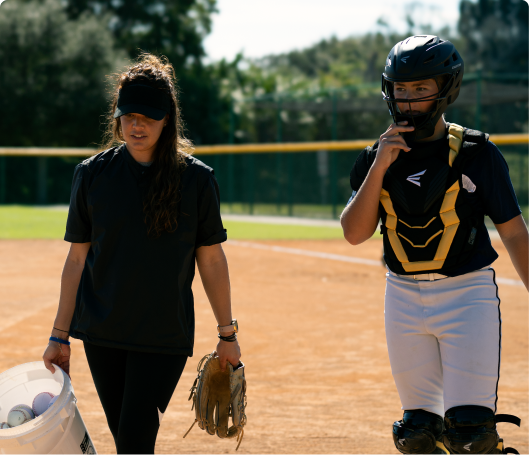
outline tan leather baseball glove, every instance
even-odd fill
[[[241,361],[238,366],[234,368],[228,361],[225,371],[221,371],[219,359],[214,352],[203,357],[200,361],[197,368],[198,374],[191,389],[189,400],[193,399],[193,405],[191,409],[195,409],[196,420],[184,436],[184,439],[198,421],[199,427],[212,435],[216,434],[221,438],[237,438],[238,444],[236,450],[238,450],[244,434],[244,427],[247,421],[245,413],[246,401],[246,382],[244,374],[244,365]],[[229,416],[232,420],[232,426],[229,426]]]

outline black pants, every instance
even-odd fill
[[[164,414],[187,361],[187,355],[152,354],[98,346],[84,341],[84,347],[92,376],[111,432],[114,438],[118,454],[154,454],[155,443],[160,424],[159,412]]]

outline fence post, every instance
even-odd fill
[[[250,180],[249,181],[249,214],[252,215],[254,214],[254,201],[255,197],[254,193],[255,189],[255,164],[254,160],[255,156],[253,152],[248,154],[249,166],[249,170],[248,175]]]
[[[281,152],[276,152],[276,167],[277,199],[276,203],[277,205],[276,210],[279,215],[281,211],[281,180],[282,160],[282,156]],[[277,102],[276,125],[276,140],[279,144],[282,142],[282,121],[281,117],[282,105],[282,99],[278,96]]]
[[[215,154],[213,158],[213,168],[217,179],[221,185],[223,184],[223,180],[221,177],[221,159],[220,154]]]
[[[316,155],[317,173],[319,178],[320,188],[320,204],[323,206],[329,204],[330,200],[328,191],[330,174],[329,171],[329,155],[333,153],[326,150],[317,150]]]
[[[332,215],[333,219],[337,219],[337,187],[338,181],[337,183],[338,178],[337,165],[337,151],[332,151],[331,154],[331,195],[332,211]]]
[[[337,151],[331,151],[331,168],[330,179],[331,193],[332,215],[334,220],[337,216],[337,187],[338,183],[337,168]],[[332,124],[331,137],[333,141],[337,140],[337,94],[336,90],[333,90],[332,95]]]
[[[47,204],[47,158],[42,156],[37,158],[37,204],[42,205]]]
[[[227,159],[228,163],[227,176],[227,185],[228,199],[230,206],[230,212],[233,212],[234,194],[234,153],[229,153]],[[229,124],[229,144],[234,144],[235,123],[234,110],[234,101],[232,98],[230,101]]]
[[[481,101],[482,79],[482,71],[483,70],[479,69],[476,74],[477,74],[476,83],[476,106],[475,129],[480,131],[481,127],[481,107],[482,99]]]
[[[6,174],[7,176],[6,167],[6,161],[7,161],[5,156],[0,156],[0,204],[5,204],[6,202],[6,187],[7,189],[6,180]]]
[[[288,214],[289,216],[293,216],[293,165],[292,160],[293,162],[293,153],[291,152],[287,154],[288,170]]]

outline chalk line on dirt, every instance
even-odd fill
[[[344,262],[376,266],[380,267],[382,264],[381,260],[375,260],[321,252],[272,245],[232,240],[226,241],[231,245],[271,251],[290,254],[326,259]],[[496,277],[496,282],[502,284],[513,286],[524,286],[522,281],[506,278]]]
[[[228,244],[232,245],[277,252],[306,256],[333,260],[345,262],[377,266],[382,266],[382,262],[379,260],[374,260],[347,256],[327,253],[307,250],[285,247],[257,243],[232,240],[228,240]]]
[[[4,331],[16,324],[32,316],[38,312],[49,307],[51,311],[55,303],[45,303],[48,299],[26,299],[24,300],[9,302],[3,302],[2,307],[0,310],[0,332]]]

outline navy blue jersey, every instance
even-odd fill
[[[510,179],[508,166],[501,152],[492,142],[488,142],[485,147],[476,158],[466,163],[463,169],[463,183],[464,193],[476,214],[489,216],[494,224],[502,224],[521,214],[515,192]],[[491,264],[497,259],[498,255],[492,246],[485,224],[483,223],[478,234],[478,244],[475,249],[473,258],[465,265],[445,273],[449,276],[458,276],[482,268]],[[351,185],[353,192],[350,202],[363,183],[371,166],[377,154],[369,147],[362,151],[355,163],[351,172]],[[424,147],[448,151],[448,141],[446,137],[435,141],[409,144],[415,152]]]

